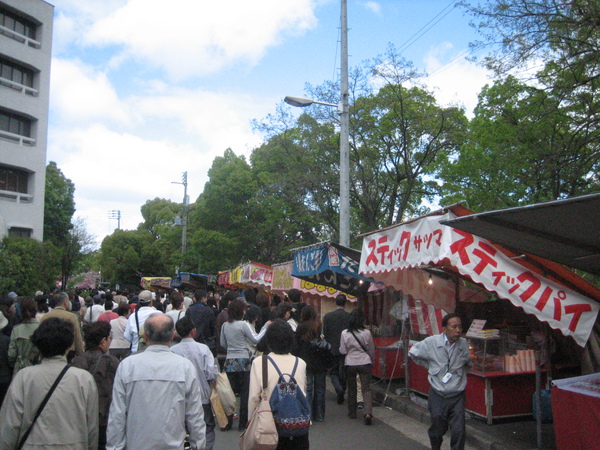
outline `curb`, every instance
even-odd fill
[[[389,407],[422,423],[429,424],[430,420],[429,412],[426,408],[415,403],[408,397],[400,396],[394,393],[388,393],[386,398],[385,390],[377,386],[371,386],[373,401],[379,403],[380,405]],[[467,419],[466,430],[466,442],[471,446],[484,450],[505,450],[514,449],[514,446],[506,447],[506,441],[500,441],[495,437],[482,432],[482,431],[471,426]]]

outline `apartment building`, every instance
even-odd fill
[[[54,6],[41,0],[0,0],[0,236],[24,236],[43,240],[45,176],[49,98],[52,33]]]

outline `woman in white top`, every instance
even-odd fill
[[[121,360],[128,356],[131,351],[131,343],[125,339],[124,334],[128,319],[131,313],[131,307],[125,302],[121,302],[117,310],[118,317],[110,321],[112,339],[109,348],[109,354]]]
[[[251,365],[250,352],[248,348],[249,343],[256,345],[264,335],[268,327],[266,325],[258,335],[250,324],[243,320],[247,307],[246,301],[242,298],[238,298],[231,302],[228,308],[228,321],[223,324],[220,335],[220,342],[221,346],[227,349],[226,359],[223,367],[228,377],[233,391],[240,396],[239,429],[242,432],[246,427],[248,416],[248,399],[250,372]],[[231,428],[231,417],[227,429]]]
[[[372,367],[375,355],[375,349],[373,339],[370,331],[364,327],[364,315],[361,309],[352,310],[348,329],[342,331],[340,342],[340,353],[345,355],[345,364],[347,372],[348,402],[348,416],[353,419],[357,417],[357,373],[360,379],[365,411],[364,420],[366,425],[371,425],[372,421],[372,397],[370,387],[370,383]]]
[[[171,317],[175,325],[177,321],[185,316],[185,312],[183,300],[183,295],[179,292],[174,292],[171,296],[171,303],[169,306],[172,308],[170,309],[167,307],[168,312],[166,314]]]
[[[288,323],[280,319],[277,319],[271,323],[266,332],[265,336],[270,352],[268,356],[273,359],[281,372],[289,374],[293,372],[296,361],[298,361],[294,377],[298,385],[305,394],[307,387],[306,366],[305,361],[291,354],[295,339],[294,333]],[[250,376],[250,384],[248,404],[249,418],[253,415],[260,402],[260,396],[262,389],[262,357],[258,357],[253,361]],[[309,435],[291,438],[280,436],[278,448],[301,450],[309,449]],[[268,365],[268,384],[267,393],[272,393],[278,382],[279,376],[277,370],[269,360]]]

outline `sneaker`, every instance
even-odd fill
[[[365,414],[364,419],[364,421],[365,425],[372,425],[372,415],[370,414]]]
[[[364,409],[364,403],[362,402],[358,402],[357,408],[360,409]]]
[[[337,395],[337,403],[341,405],[342,404],[344,403],[344,392],[338,392]]]

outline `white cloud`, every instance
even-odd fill
[[[52,114],[57,115],[57,119],[72,126],[78,123],[85,123],[95,120],[104,120],[117,123],[129,120],[129,115],[119,99],[110,81],[105,73],[95,71],[81,63],[55,58],[52,62],[51,91]]]
[[[477,103],[478,95],[485,84],[490,83],[490,72],[483,68],[467,60],[468,51],[457,52],[451,44],[446,42],[430,50],[424,60],[426,73],[430,74],[426,80],[427,85],[435,91],[437,101],[444,105],[457,105],[464,106],[468,116],[472,116],[473,111]]]
[[[368,10],[369,10],[376,14],[380,14],[381,12],[381,6],[379,3],[372,1],[368,1],[363,4]]]
[[[241,61],[255,65],[268,48],[278,44],[282,33],[301,33],[315,26],[316,19],[313,13],[313,2],[309,0],[283,1],[279,0],[223,0],[216,2],[189,0],[171,0],[167,5],[161,0],[131,0],[107,17],[95,23],[86,36],[86,41],[93,45],[116,45],[120,47],[119,61],[129,58],[164,69],[173,79],[180,80],[190,77],[214,72],[228,65]]]

